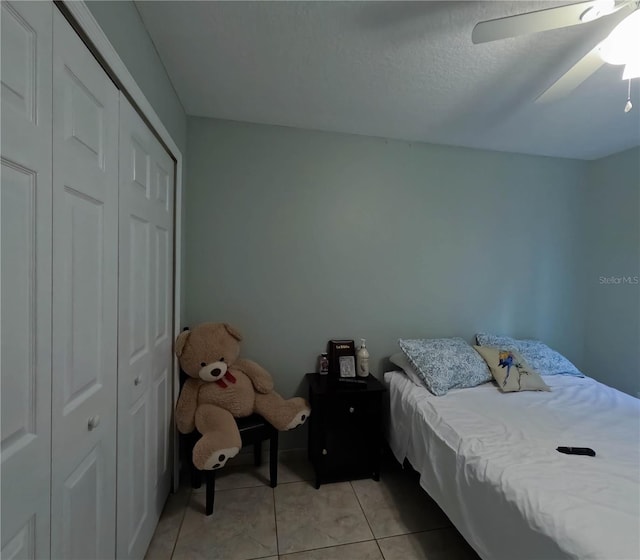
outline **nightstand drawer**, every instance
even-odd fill
[[[351,395],[340,395],[335,397],[325,411],[327,426],[336,427],[358,426],[363,427],[375,420],[375,415],[379,412],[379,408],[375,399],[369,398],[365,399]]]

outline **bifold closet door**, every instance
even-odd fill
[[[118,219],[118,90],[62,15],[55,9],[53,21],[53,267],[52,441],[51,554],[53,558],[76,559],[115,558],[116,458]]]
[[[120,104],[119,328],[118,415],[118,559],[142,558],[149,543],[169,491],[171,470],[170,445],[172,366],[174,162],[125,97],[121,94]]]
[[[50,520],[51,306],[51,86],[52,3],[3,2],[1,6],[1,184],[0,188],[1,284],[1,496],[1,537],[0,558],[49,558]]]

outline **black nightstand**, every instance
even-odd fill
[[[387,389],[372,375],[366,377],[367,387],[362,389],[336,388],[336,382],[328,377],[315,374],[306,374],[309,385],[309,399],[312,412],[309,419],[309,441],[308,446],[309,458],[314,467],[316,475],[316,489],[323,482],[371,477],[378,481],[380,476],[380,463],[382,448],[382,394]]]

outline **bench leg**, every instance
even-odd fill
[[[192,488],[197,489],[201,487],[202,479],[202,473],[194,466],[192,462],[190,463],[191,479],[191,484]],[[190,460],[191,462],[191,457]]]
[[[182,437],[182,442],[184,445],[184,459],[188,466],[191,483],[192,488],[200,488],[202,481],[202,474],[194,465],[192,455],[193,449],[200,436],[199,432],[193,432]]]
[[[278,455],[278,432],[276,431],[270,439],[270,484],[273,489],[277,486]]]
[[[257,467],[261,465],[262,463],[262,443],[263,442],[259,441],[254,444],[254,465]]]
[[[205,473],[206,495],[206,516],[213,514],[215,491],[215,470],[206,470]]]

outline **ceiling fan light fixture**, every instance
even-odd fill
[[[640,57],[640,10],[636,10],[616,26],[609,35],[599,46],[599,52],[602,59],[609,64],[618,65],[626,65],[630,64],[635,65]]]
[[[581,14],[580,19],[584,23],[592,21],[609,14],[615,10],[615,0],[596,0],[591,7],[586,10]]]

